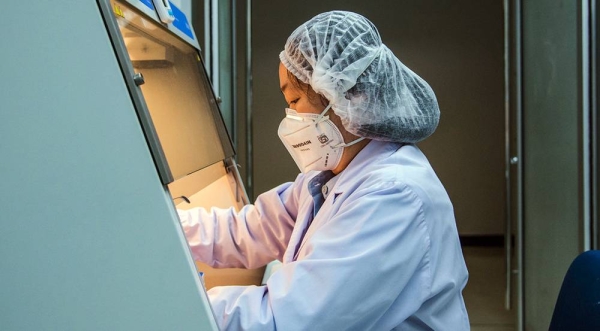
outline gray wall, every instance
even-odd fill
[[[335,9],[355,11],[367,17],[378,27],[384,43],[393,50],[400,60],[430,83],[438,98],[442,114],[440,126],[435,134],[420,145],[430,160],[449,193],[454,204],[459,230],[462,235],[481,234],[502,234],[504,225],[504,145],[503,10],[501,1],[479,1],[471,0],[449,1],[430,0],[422,1],[327,1],[308,0],[304,1],[253,1],[252,16],[253,86],[254,192],[255,196],[285,181],[292,181],[299,171],[275,133],[283,116],[286,105],[279,89],[278,74],[278,55],[290,33],[298,26],[318,13]]]
[[[539,0],[523,2],[523,63],[524,133],[525,209],[524,248],[525,316],[526,330],[547,330],[562,281],[569,264],[581,250],[579,233],[582,215],[580,211],[581,191],[580,154],[581,148],[579,140],[581,135],[580,120],[580,79],[579,68],[580,60],[578,40],[578,4],[573,1],[554,1]]]

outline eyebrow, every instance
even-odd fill
[[[286,81],[284,84],[280,86],[280,90],[282,91],[282,94],[288,86],[288,84]]]

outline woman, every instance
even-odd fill
[[[426,158],[414,144],[428,137],[438,127],[439,111],[435,95],[427,83],[402,64],[382,42],[374,24],[358,14],[340,11],[319,14],[293,32],[280,55],[280,87],[289,106],[277,132],[302,172],[293,183],[285,183],[259,196],[254,204],[246,206],[239,212],[221,209],[180,211],[180,218],[195,258],[216,267],[235,267],[258,268],[278,258],[284,265],[269,278],[265,286],[230,286],[213,288],[208,293],[220,328],[227,330],[469,330],[469,323],[461,292],[467,282],[467,272],[461,250],[450,200]]]

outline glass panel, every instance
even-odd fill
[[[143,75],[145,81],[141,89],[170,169],[175,180],[233,155],[233,149],[197,50],[169,32],[157,23],[141,16],[137,11],[120,2],[114,2],[114,11],[131,61],[135,71]]]

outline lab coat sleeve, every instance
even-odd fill
[[[247,205],[237,212],[233,208],[225,209],[212,208],[208,210],[201,208],[196,208],[188,210],[178,210],[180,220],[194,259],[205,263],[213,267],[242,267],[251,269],[261,267],[283,255],[293,228],[297,210],[297,186],[291,183],[285,183],[259,196],[254,205]]]
[[[401,305],[395,304],[394,315],[406,319],[417,310],[429,295],[431,287],[431,272],[429,262],[430,236],[426,225],[422,200],[408,187],[402,183],[388,182],[355,191],[342,202],[339,209],[332,218],[320,223],[303,247],[303,254],[299,260],[284,265],[272,275],[264,287],[218,287],[209,291],[209,297],[222,330],[390,330],[396,325],[379,325],[380,318],[397,300],[403,300]]]

